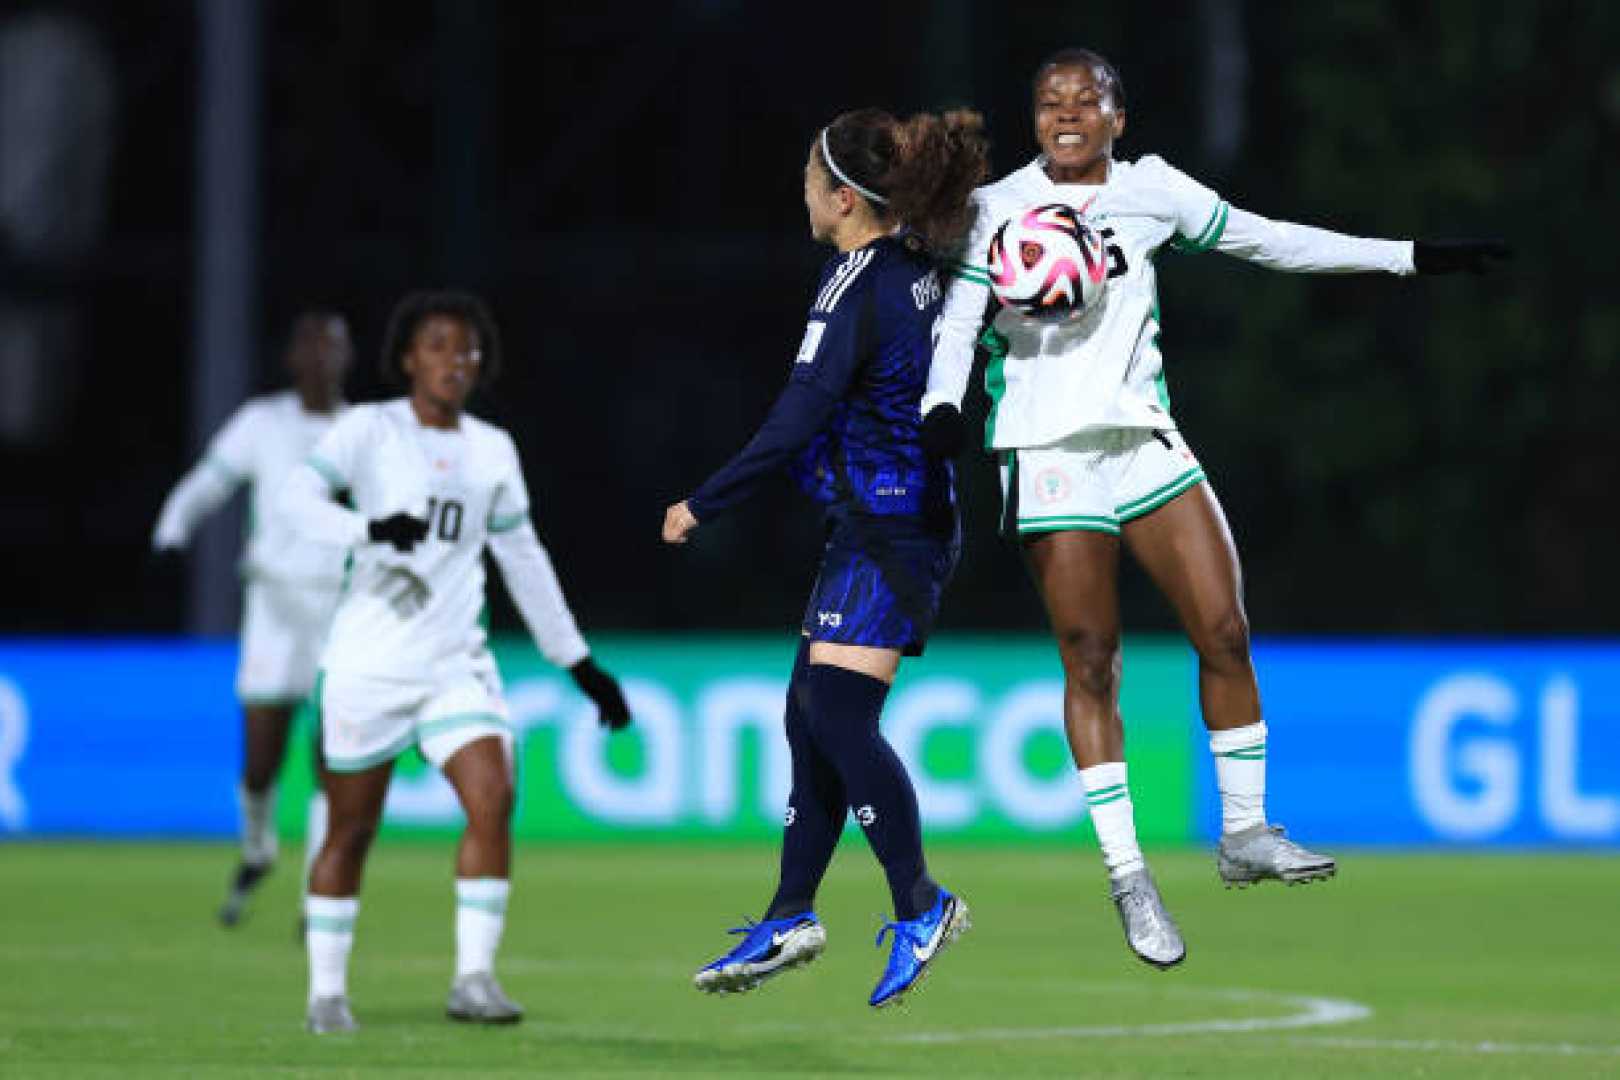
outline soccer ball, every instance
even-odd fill
[[[1003,222],[992,237],[987,258],[992,292],[1003,305],[1030,318],[1045,322],[1064,322],[1096,307],[1104,294],[1109,263],[1101,235],[1082,213],[1067,204],[1055,203],[1028,208]]]

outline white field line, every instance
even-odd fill
[[[1007,1040],[1172,1036],[1217,1033],[1241,1033],[1284,1030],[1349,1023],[1369,1018],[1373,1011],[1367,1006],[1349,1000],[1247,991],[1212,991],[1211,995],[1239,1001],[1273,1002],[1296,1010],[1282,1016],[1213,1019],[1141,1024],[1034,1027],[965,1028],[943,1031],[900,1033],[877,1040],[886,1042],[935,1044]]]
[[[1289,1042],[1298,1045],[1340,1049],[1403,1050],[1422,1052],[1543,1056],[1620,1056],[1620,1044],[1525,1043],[1489,1041],[1469,1042],[1460,1040],[1392,1039],[1356,1037],[1311,1036],[1290,1038]]]

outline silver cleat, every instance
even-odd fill
[[[452,1019],[469,1022],[499,1024],[519,1022],[524,1014],[522,1007],[508,997],[490,972],[479,972],[457,977],[452,984],[446,1006],[446,1014]]]
[[[309,1031],[316,1034],[346,1033],[356,1031],[358,1026],[352,1015],[347,998],[343,996],[330,996],[315,999],[309,1003],[306,1026]]]
[[[1112,897],[1120,915],[1128,946],[1143,961],[1157,968],[1165,969],[1180,963],[1185,958],[1186,950],[1179,930],[1165,908],[1150,873],[1144,868],[1112,880]]]
[[[1227,887],[1244,887],[1263,880],[1280,880],[1291,885],[1326,879],[1335,875],[1337,867],[1333,858],[1306,849],[1287,839],[1282,826],[1261,824],[1222,837],[1219,845],[1217,864],[1219,876]]]

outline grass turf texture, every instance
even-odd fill
[[[700,996],[690,974],[733,941],[723,931],[763,905],[774,874],[775,851],[691,846],[522,847],[499,975],[530,1016],[514,1029],[465,1028],[441,1016],[452,959],[451,849],[434,843],[380,843],[368,872],[350,984],[360,1033],[319,1039],[301,1031],[306,967],[294,934],[297,851],[291,849],[236,931],[212,922],[234,855],[223,846],[10,844],[0,850],[0,1073],[6,1076],[261,1075],[917,1075],[1306,1076],[1387,1074],[1436,1076],[1613,1075],[1620,1071],[1620,989],[1615,860],[1603,857],[1349,855],[1337,880],[1316,886],[1222,891],[1206,852],[1152,854],[1160,886],[1189,943],[1189,960],[1174,972],[1156,973],[1127,955],[1094,850],[1018,852],[939,847],[933,869],[971,902],[975,929],[942,958],[924,990],[902,1009],[873,1012],[864,1003],[885,956],[871,944],[887,896],[860,838],[847,836],[821,897],[830,946],[821,961],[741,997]],[[1283,1017],[1302,1011],[1288,995],[1345,999],[1371,1008],[1371,1017],[1335,1026],[1193,1033],[1139,1032],[1141,1025]],[[1052,1029],[1112,1029],[1114,1033],[1055,1035]],[[963,1042],[902,1041],[941,1034]]]

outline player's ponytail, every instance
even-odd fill
[[[893,214],[925,239],[933,250],[941,251],[955,246],[971,223],[969,196],[988,176],[988,143],[981,114],[964,108],[938,115],[920,112],[897,125],[897,153],[887,178]]]
[[[904,223],[937,252],[953,247],[972,220],[968,195],[988,176],[988,144],[981,115],[969,110],[953,110],[942,115],[919,113],[903,121],[879,109],[865,109],[840,115],[820,135],[816,150],[836,183],[846,185],[866,199],[881,217]]]

